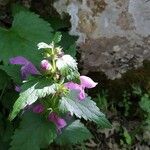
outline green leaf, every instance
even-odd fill
[[[24,7],[24,6],[17,3],[13,3],[11,7],[12,11],[12,15],[14,16],[18,13],[22,11],[26,11],[24,12],[29,11],[28,8]]]
[[[140,102],[139,103],[139,104],[143,111],[148,112],[146,113],[150,113],[150,98],[148,94],[144,94],[142,97]]]
[[[62,57],[57,59],[56,65],[59,71],[60,70],[61,72],[65,71],[70,70],[72,71],[77,70],[77,62],[76,61],[72,56],[68,55],[63,55]]]
[[[28,105],[31,105],[32,104],[40,98],[46,97],[47,95],[54,94],[56,91],[56,86],[58,85],[54,84],[52,84],[51,85],[50,80],[43,78],[45,79],[35,79],[25,83],[22,87],[22,92],[21,92],[19,97],[16,101],[13,107],[13,110],[9,117],[10,120],[13,120],[20,111],[20,110],[24,108]]]
[[[91,138],[92,136],[88,129],[78,120],[75,121],[70,124],[65,128],[63,130],[61,134],[57,137],[56,142],[57,143],[61,145],[71,144],[71,145],[79,143],[81,143],[86,140]]]
[[[132,144],[132,140],[130,135],[127,130],[127,129],[124,128],[124,132],[123,133],[125,140],[128,145],[131,145]]]
[[[56,65],[62,76],[66,77],[67,80],[74,80],[78,78],[79,78],[79,74],[77,66],[77,62],[76,61],[72,56],[68,55],[63,55],[62,57],[57,59]]]
[[[12,108],[15,102],[18,97],[18,93],[14,90],[13,91],[11,90],[6,90],[8,91],[4,93],[2,98],[1,101],[2,104],[4,108],[11,110],[12,110]]]
[[[53,35],[52,32],[53,31],[49,24],[45,21],[43,19],[39,18],[39,16],[33,13],[25,11],[20,11],[22,12],[17,13],[14,17],[13,23],[11,28],[8,30],[0,27],[0,54],[1,54],[0,58],[6,63],[7,63],[9,58],[20,55],[25,57],[32,61],[35,64],[40,61],[41,55],[37,49],[37,44],[40,42],[44,42],[49,43],[51,40]]]
[[[10,80],[9,77],[8,75],[7,77],[7,75],[4,71],[0,69],[0,90],[4,88],[4,86],[6,86]]]
[[[82,100],[83,101],[78,100],[77,96],[77,92],[71,91],[66,97],[62,97],[62,99],[60,101],[60,106],[59,106],[61,111],[65,112],[69,111],[71,114],[75,114],[78,118],[82,118],[81,117],[85,119],[86,120],[94,121],[96,123],[103,128],[109,127],[107,128],[111,127],[111,125],[102,112],[101,113],[98,107],[97,107],[95,102],[90,99],[92,98],[88,97],[86,99]]]
[[[56,137],[57,136],[55,127],[52,123],[47,121],[44,117],[36,114],[31,113],[27,113],[23,115],[22,121],[20,125],[20,128],[16,130],[13,137],[12,138],[11,146],[10,150],[40,150],[40,148],[44,148],[48,146],[49,144],[53,142],[53,141]]]
[[[52,41],[55,43],[59,43],[61,40],[62,36],[61,32],[56,32],[54,36]]]
[[[49,21],[52,27],[55,31],[61,31],[59,30],[70,28],[70,23],[69,19],[63,17],[63,19],[59,17],[55,16],[56,17],[51,17],[48,19],[48,23]]]
[[[66,55],[67,54],[71,54],[70,55],[75,58],[76,54],[76,44],[75,43],[71,45],[70,45],[68,49],[65,50]]]
[[[11,78],[16,84],[21,84],[22,83],[21,78],[21,73],[20,72],[21,66],[17,65],[4,65],[6,66],[1,66],[0,69],[4,70]]]
[[[77,41],[77,37],[76,36],[72,36],[65,32],[62,32],[62,37],[63,37],[60,43],[61,46],[63,47],[65,54],[68,54],[75,58],[76,52],[76,43],[75,42]]]

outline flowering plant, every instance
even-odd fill
[[[22,82],[21,84],[15,83],[15,89],[19,94],[19,98],[15,102],[12,111],[9,116],[9,120],[14,120],[18,114],[22,118],[22,122],[19,129],[15,131],[11,145],[11,150],[18,150],[22,145],[22,149],[26,150],[34,147],[35,150],[38,150],[47,146],[54,141],[60,145],[67,144],[74,144],[82,142],[92,137],[90,131],[81,123],[79,119],[83,118],[83,119],[95,122],[98,126],[103,127],[109,127],[111,126],[109,122],[105,117],[105,116],[91,99],[85,92],[85,88],[86,89],[94,88],[98,83],[94,82],[91,78],[79,74],[76,60],[72,56],[64,54],[63,49],[53,42],[51,44],[47,44],[42,42],[37,45],[38,47],[38,51],[42,54],[43,58],[39,64],[40,67],[37,69],[33,63],[27,59],[21,56],[17,56],[9,59],[11,65],[20,65],[20,75]],[[23,136],[23,139],[18,137]]]

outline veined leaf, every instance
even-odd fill
[[[69,111],[72,115],[75,114],[78,118],[82,118],[81,117],[85,119],[86,120],[94,121],[96,123],[103,128],[104,126],[104,128],[108,127],[112,127],[111,126],[109,122],[106,118],[104,114],[101,112],[100,111],[98,107],[97,107],[95,102],[90,99],[92,98],[88,97],[84,100],[82,101],[78,100],[77,96],[77,92],[71,91],[66,97],[62,97],[62,99],[60,101],[60,106],[59,106],[61,111],[65,112]]]
[[[76,61],[72,56],[68,55],[63,55],[62,57],[57,60],[56,64],[57,68],[61,71],[68,69],[72,69],[72,71],[75,70],[77,70],[77,62]]]
[[[61,134],[57,137],[56,142],[61,145],[69,144],[73,145],[74,144],[80,143],[86,140],[91,138],[92,136],[89,130],[78,120],[75,121],[70,124],[64,129],[63,130]]]
[[[56,32],[54,35],[52,42],[53,40],[55,44],[60,42],[62,37],[62,36],[61,32]]]
[[[40,150],[40,148],[44,148],[49,145],[49,144],[53,142],[53,141],[56,137],[57,136],[55,127],[52,123],[47,121],[44,117],[36,114],[30,113],[32,112],[28,113],[30,112],[24,114],[23,119],[20,125],[20,128],[16,130],[13,137],[12,138],[11,146],[10,150]]]
[[[13,120],[20,111],[20,110],[24,108],[28,105],[34,104],[33,103],[37,100],[39,99],[37,98],[42,98],[48,95],[53,94],[57,91],[56,90],[57,85],[55,84],[51,84],[49,80],[44,79],[38,80],[40,79],[34,79],[36,80],[32,80],[26,83],[22,86],[22,92],[21,92],[19,97],[16,101],[13,107],[13,110],[9,117],[10,120]]]
[[[7,63],[9,58],[21,55],[27,58],[33,62],[35,65],[40,59],[40,54],[38,50],[37,52],[37,44],[40,42],[44,42],[48,43],[51,42],[52,36],[52,29],[48,23],[42,19],[37,15],[33,13],[26,11],[21,11],[14,16],[14,20],[11,28],[8,30],[5,29],[0,27],[0,52],[1,56],[0,56],[3,61]]]

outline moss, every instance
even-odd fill
[[[149,91],[150,89],[150,61],[144,61],[143,66],[143,67],[136,69],[130,70],[124,74],[123,74],[121,79],[109,80],[103,73],[99,72],[91,72],[87,75],[89,76],[95,81],[96,81],[100,84],[94,89],[89,91],[89,94],[93,96],[96,96],[96,94],[103,90],[107,90],[108,91],[109,99],[113,99],[118,100],[122,99],[123,92],[126,91],[130,93],[132,92],[132,85],[137,85],[141,87],[143,91]]]

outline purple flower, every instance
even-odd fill
[[[18,92],[22,91],[21,90],[21,87],[17,85],[15,87],[15,91]]]
[[[71,90],[76,90],[78,93],[79,91],[78,98],[81,100],[85,99],[86,95],[85,96],[84,88],[82,87],[83,86],[73,82],[67,82],[69,83],[65,83],[65,87],[66,87]]]
[[[80,76],[80,84],[79,84],[72,82],[65,83],[65,85],[68,89],[73,90],[75,90],[79,92],[78,97],[80,100],[84,100],[86,96],[86,94],[84,90],[86,89],[84,88],[94,88],[98,83],[95,82],[90,78],[86,76]]]
[[[38,113],[38,114],[43,112],[44,110],[44,106],[42,104],[38,104],[32,107],[34,108],[32,109],[34,113]]]
[[[58,131],[59,131],[67,125],[66,121],[58,116],[57,113],[53,112],[49,114],[51,115],[48,116],[48,120],[53,122],[56,126]]]
[[[16,56],[18,57],[14,57],[9,60],[10,61],[10,65],[11,64],[21,65],[22,66],[21,69],[21,76],[24,81],[29,75],[33,75],[40,74],[39,72],[33,64],[25,58],[21,56]]]
[[[87,88],[94,88],[98,83],[95,82],[90,78],[86,76],[80,76],[80,80],[82,87]]]
[[[44,70],[50,70],[52,67],[48,60],[42,60],[41,63],[41,68]]]

